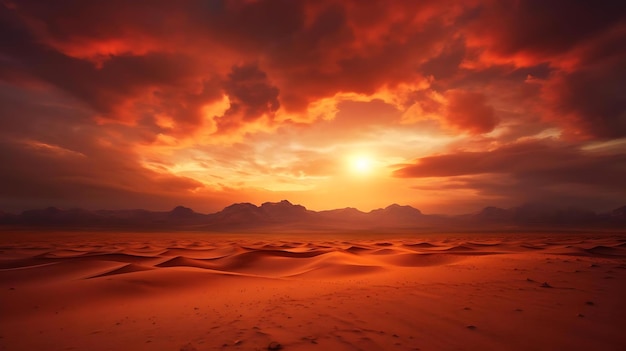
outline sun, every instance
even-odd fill
[[[353,156],[350,160],[350,168],[354,173],[359,174],[367,174],[371,172],[373,168],[373,162],[371,158],[365,155],[359,155]]]

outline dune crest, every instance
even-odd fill
[[[619,321],[626,320],[626,309],[622,298],[626,293],[626,250],[623,235],[590,234],[582,236],[559,234],[549,238],[538,234],[436,235],[424,238],[372,235],[359,238],[355,235],[307,237],[300,235],[218,235],[194,234],[86,233],[78,235],[63,233],[4,233],[0,238],[0,299],[6,303],[0,323],[0,344],[8,350],[125,349],[142,350],[262,350],[279,343],[284,350],[337,350],[494,349],[525,350],[537,345],[544,349],[626,349],[626,340]]]

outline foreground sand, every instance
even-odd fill
[[[466,234],[398,236],[386,235],[264,235],[105,233],[42,233],[4,232],[0,234],[0,350],[266,350],[272,341],[281,344],[284,350],[626,350],[626,234]]]

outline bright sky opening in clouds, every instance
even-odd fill
[[[7,0],[0,3],[0,211],[17,211],[38,206],[167,209],[182,204],[207,213],[233,203],[289,200],[315,210],[348,207],[370,210],[396,203],[412,205],[427,213],[471,213],[489,205],[504,207],[535,203],[606,210],[624,205],[626,170],[626,7],[620,1],[514,1],[496,0],[446,1],[292,1],[288,0],[222,1],[70,1]]]

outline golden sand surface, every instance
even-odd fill
[[[593,233],[559,234],[543,233],[467,234],[291,234],[287,233],[255,234],[57,232],[0,232],[0,351],[33,350],[262,350],[273,349],[296,350],[626,350],[626,235]]]

